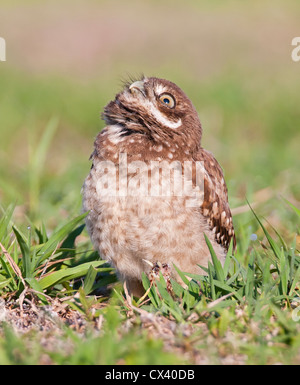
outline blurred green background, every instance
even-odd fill
[[[95,136],[105,126],[100,117],[101,111],[120,89],[123,79],[141,74],[166,78],[178,84],[189,96],[198,110],[203,127],[203,146],[214,153],[224,169],[236,223],[242,222],[246,198],[257,207],[259,214],[265,215],[275,226],[279,226],[287,233],[294,231],[289,212],[280,197],[285,197],[299,207],[300,197],[300,129],[300,62],[292,62],[292,38],[300,35],[300,1],[188,1],[119,1],[0,1],[0,36],[5,38],[7,47],[7,62],[0,62],[0,204],[4,207],[11,203],[16,204],[15,220],[22,222],[26,215],[36,221],[44,221],[50,228],[57,225],[61,220],[78,214],[81,209],[80,189],[90,167],[89,157]]]

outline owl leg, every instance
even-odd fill
[[[143,287],[142,282],[136,279],[131,279],[133,278],[127,279],[129,278],[125,279],[126,286],[129,294],[137,297],[142,297],[145,293],[145,291]]]
[[[166,263],[162,263],[158,261],[152,265],[151,271],[149,272],[148,277],[150,281],[150,288],[152,285],[156,285],[156,281],[159,280],[160,272],[165,280],[166,284],[167,291],[171,294],[173,294],[173,291],[171,283],[171,270],[170,265]],[[136,279],[126,278],[124,282],[126,286],[128,294],[138,297],[145,295],[145,290],[142,284],[142,282]]]
[[[156,283],[154,282],[159,279],[160,271],[166,283],[166,287],[168,292],[173,295],[173,291],[171,283],[171,269],[169,264],[165,263],[156,262],[153,266],[148,276],[150,281],[151,286]]]

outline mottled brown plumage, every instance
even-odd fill
[[[202,128],[196,111],[192,103],[180,88],[167,80],[146,77],[127,85],[105,108],[103,115],[107,127],[97,135],[94,151],[91,156],[93,163],[91,171],[85,181],[83,188],[83,208],[90,211],[86,222],[92,241],[102,257],[112,263],[116,268],[121,279],[125,280],[130,292],[138,295],[142,293],[141,276],[143,272],[149,274],[152,265],[165,264],[171,266],[171,275],[180,282],[173,267],[173,263],[185,272],[202,272],[197,265],[207,266],[210,256],[203,234],[207,235],[211,242],[219,259],[223,262],[231,240],[236,244],[226,186],[221,168],[212,154],[201,147]],[[185,185],[193,189],[193,194],[186,193]],[[170,177],[170,184],[165,184],[166,175]],[[197,171],[200,163],[202,167],[201,172]],[[169,190],[163,190],[167,185]]]

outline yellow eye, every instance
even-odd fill
[[[169,94],[165,94],[167,93],[160,95],[159,100],[165,105],[170,108],[174,108],[175,106],[175,99]]]

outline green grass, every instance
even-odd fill
[[[0,259],[0,296],[12,305],[11,309],[22,307],[26,315],[20,316],[22,322],[31,316],[26,311],[26,304],[37,306],[42,310],[52,306],[56,298],[66,302],[71,310],[79,314],[85,325],[82,331],[66,326],[62,322],[46,332],[39,332],[33,327],[28,333],[21,328],[16,335],[9,323],[4,322],[0,339],[0,363],[23,364],[55,363],[60,364],[154,364],[197,363],[198,355],[203,356],[210,363],[222,363],[228,357],[233,361],[251,364],[298,363],[300,343],[299,334],[300,325],[296,318],[300,291],[300,257],[294,241],[288,246],[279,234],[272,238],[260,218],[253,212],[254,219],[264,234],[266,241],[262,247],[257,240],[252,246],[246,238],[246,245],[240,244],[234,257],[230,248],[223,268],[215,255],[208,238],[206,239],[212,258],[205,276],[178,271],[187,288],[182,287],[172,280],[173,293],[169,294],[163,275],[151,286],[147,276],[143,277],[144,286],[148,293],[148,301],[132,299],[134,306],[129,305],[122,292],[122,287],[117,285],[110,296],[98,295],[97,290],[117,281],[113,270],[92,251],[87,251],[90,246],[87,241],[75,245],[75,239],[82,234],[84,214],[62,225],[48,236],[45,227],[37,228],[33,225],[28,226],[26,235],[12,224],[13,207],[9,207],[2,215],[0,223],[0,239],[2,252]],[[183,356],[163,347],[166,336],[162,329],[151,335],[143,327],[146,313],[155,325],[156,319],[172,323],[173,329],[171,345],[184,352]],[[300,219],[299,210],[290,203],[289,209]],[[194,328],[188,335],[181,333],[184,326]],[[44,341],[47,337],[51,343],[40,344],[41,334]],[[102,327],[97,328],[100,319]],[[124,325],[130,321],[130,327]]]

